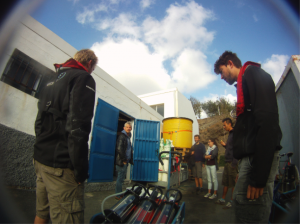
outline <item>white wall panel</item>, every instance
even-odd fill
[[[32,17],[28,16],[17,27],[15,34],[7,48],[4,55],[0,61],[0,69],[1,75],[4,70],[7,63],[15,48],[16,48],[43,65],[54,71],[53,63],[62,63],[74,55],[77,50],[58,36],[41,24],[36,21]],[[96,82],[96,96],[126,113],[135,118],[141,119],[161,121],[163,117],[155,111],[139,98],[99,67],[96,68],[92,75]],[[0,123],[7,126],[34,136],[34,123],[37,112],[37,99],[0,81],[0,97],[1,101],[0,110]]]

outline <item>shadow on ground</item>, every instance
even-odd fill
[[[212,200],[203,197],[207,192],[207,184],[206,173],[204,169],[203,176],[203,183],[204,191],[197,195],[195,192],[195,184],[193,180],[188,180],[182,183],[178,186],[173,186],[173,188],[177,188],[182,192],[183,196],[181,201],[186,203],[186,213],[184,223],[235,223],[234,207],[227,209],[225,205],[219,205],[215,204],[216,199]],[[25,190],[10,188],[8,188],[8,192],[27,220],[23,220],[26,222],[33,222],[35,215],[35,190]],[[92,216],[100,212],[101,212],[101,202],[108,196],[114,194],[114,190],[107,190],[109,191],[89,192],[85,193],[85,223],[89,223]],[[223,169],[221,168],[217,173],[219,186],[218,191],[218,198],[220,198],[222,194],[222,188],[221,181]],[[114,197],[107,199],[103,208],[110,208],[117,202]],[[226,202],[230,200],[231,192],[228,192],[226,198]],[[280,219],[282,223],[282,216],[273,222],[277,223]]]

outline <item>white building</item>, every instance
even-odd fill
[[[281,154],[284,153],[293,152],[292,161],[299,169],[299,165],[300,135],[299,129],[300,119],[300,79],[300,55],[292,55],[281,77],[276,86],[276,96],[278,105],[279,115],[279,123],[282,131],[282,135],[281,146],[283,147],[280,152]],[[280,160],[286,160],[287,158],[286,156]],[[282,163],[279,165],[283,166],[286,165]]]
[[[32,162],[33,146],[35,138],[34,125],[37,112],[37,104],[40,91],[48,82],[50,78],[56,75],[53,64],[65,62],[78,51],[51,31],[28,15],[17,25],[15,34],[8,45],[0,60],[0,142],[0,167],[7,185],[27,186],[31,187],[35,186],[35,177]],[[156,182],[158,174],[158,162],[156,154],[159,144],[161,122],[164,117],[154,110],[138,97],[100,68],[96,67],[92,75],[96,83],[96,97],[95,114],[90,139],[90,182],[98,182],[102,181],[111,182],[113,178],[115,145],[116,139],[126,121],[133,121],[133,141],[135,166],[133,166],[131,176],[133,180]],[[172,115],[191,116],[193,120],[195,116],[189,112],[184,115],[182,107],[173,107],[179,112]],[[182,94],[174,90],[179,101],[173,98],[175,104],[179,102],[188,103]],[[130,169],[128,169],[127,178],[129,178]]]
[[[174,117],[181,117],[188,118],[192,120],[193,120],[193,135],[198,134],[199,134],[199,125],[192,106],[191,101],[188,100],[184,95],[179,92],[177,88],[172,88],[174,89],[170,89],[151,93],[137,96],[140,98],[149,105],[155,110],[159,113],[165,118]],[[194,139],[191,140],[194,142]]]

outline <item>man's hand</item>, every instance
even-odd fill
[[[124,165],[128,164],[126,163],[128,162],[123,162]]]
[[[237,183],[237,182],[239,175],[238,173],[235,180],[235,183]]]
[[[254,198],[256,199],[263,195],[263,189],[265,188],[259,188],[253,187],[249,185],[248,184],[247,194],[247,198],[253,200]]]
[[[225,147],[226,146],[225,141],[224,143],[222,139],[221,142],[220,140],[221,145]]]
[[[205,166],[205,164],[203,162],[202,165],[203,169]]]

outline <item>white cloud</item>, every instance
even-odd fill
[[[107,6],[103,4],[100,4],[94,7],[84,7],[84,11],[80,13],[77,14],[76,19],[78,22],[82,24],[95,22],[95,13],[102,11],[107,11]]]
[[[256,22],[260,21],[259,20],[256,14],[254,14],[253,17],[254,21]]]
[[[110,38],[102,42],[94,44],[91,49],[94,50],[98,58],[98,65],[135,94],[138,95],[168,88],[168,83],[170,82],[170,78],[163,66],[161,56],[157,54],[151,54],[147,46],[139,40],[125,39],[118,42]]]
[[[141,36],[140,33],[140,28],[136,25],[135,21],[135,17],[130,14],[121,13],[118,17],[117,17],[113,19],[108,19],[102,20],[99,24],[95,25],[98,30],[104,30],[109,29],[111,35],[116,34],[127,37],[127,36],[131,36],[135,38],[139,38]]]
[[[214,19],[214,15],[213,12],[204,8],[193,1],[192,1],[183,6],[177,4],[171,5],[167,10],[167,15],[163,20],[159,21],[149,16],[143,23],[143,29],[145,36],[145,41],[153,46],[156,51],[166,57],[174,57],[183,50],[188,47],[199,47],[200,49],[204,49],[211,43],[214,38],[214,32],[209,31],[203,26],[205,21]]]
[[[140,3],[141,8],[144,9],[150,7],[150,5],[154,4],[155,0],[141,0]]]
[[[214,32],[207,30],[204,25],[205,21],[214,19],[213,11],[207,10],[193,1],[189,1],[183,5],[177,4],[172,4],[166,11],[166,16],[160,20],[149,17],[139,22],[140,17],[134,15],[129,13],[122,13],[113,18],[105,17],[97,18],[97,14],[99,7],[92,10],[85,9],[78,17],[78,22],[83,23],[91,23],[91,26],[101,31],[105,31],[107,34],[106,38],[101,42],[96,42],[92,47],[99,59],[99,66],[134,93],[138,95],[169,88],[177,87],[182,93],[191,93],[205,87],[210,83],[217,79],[216,75],[211,74],[212,68],[203,52],[207,46],[214,38]],[[165,61],[170,66],[166,69],[164,66]],[[104,10],[112,10],[111,5]],[[152,0],[144,4],[153,3]]]
[[[289,58],[289,56],[287,55],[281,55],[273,54],[271,57],[271,58],[266,59],[265,62],[262,63],[262,68],[271,75],[275,84],[276,85],[280,78],[288,62]]]
[[[175,86],[181,91],[186,93],[190,93],[195,91],[200,88],[202,88],[206,86],[212,82],[217,79],[217,76],[211,73],[211,66],[206,60],[206,56],[202,52],[191,49],[185,49],[176,60],[172,63],[174,70],[171,75],[172,79],[170,85]]]
[[[151,53],[146,45],[139,40],[125,39],[118,41],[108,38],[103,42],[94,44],[91,49],[94,50],[99,60],[98,65],[126,87],[134,93],[138,95],[160,90],[177,87],[182,92],[190,93],[209,84],[217,78],[216,76],[210,73],[210,65],[206,62],[206,58],[201,52],[189,49],[184,51],[173,63],[174,65],[174,70],[171,77],[163,66],[163,57],[156,53]]]

